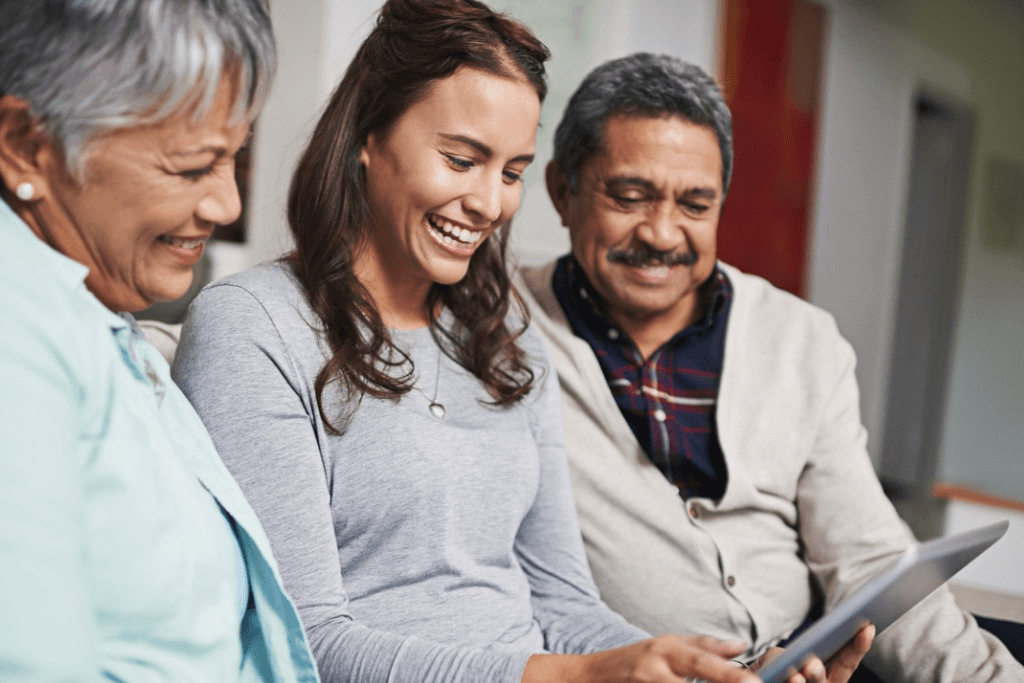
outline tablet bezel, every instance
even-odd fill
[[[765,683],[782,683],[813,653],[825,662],[852,639],[864,624],[873,623],[878,634],[933,592],[1005,534],[1010,522],[1006,520],[958,534],[943,537],[914,546],[903,553],[898,560],[870,580],[789,644],[785,651],[757,672]]]

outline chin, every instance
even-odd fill
[[[430,277],[431,281],[440,285],[452,285],[456,284],[464,279],[468,272],[468,261],[463,263],[443,264],[436,264],[435,267],[429,269]]]
[[[188,292],[193,282],[193,275],[190,269],[186,274],[165,278],[144,291],[140,290],[137,296],[148,301],[145,307],[154,303],[174,301],[184,297]]]

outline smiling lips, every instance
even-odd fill
[[[191,238],[176,237],[171,235],[162,235],[157,238],[157,241],[167,246],[169,251],[174,258],[184,265],[190,267],[196,263],[200,258],[205,244],[210,236]]]
[[[436,214],[429,214],[426,219],[433,230],[429,231],[436,241],[454,251],[464,254],[473,252],[476,244],[482,236],[484,232],[470,230],[459,226]]]

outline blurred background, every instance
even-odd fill
[[[605,60],[640,50],[673,54],[702,66],[720,81],[734,115],[736,161],[733,182],[719,229],[720,259],[757,274],[831,312],[857,352],[862,416],[869,433],[869,450],[884,486],[918,536],[924,538],[1008,517],[1012,522],[1007,538],[957,578],[967,599],[1017,595],[994,615],[1024,621],[1024,580],[1016,570],[1024,551],[1024,0],[495,0],[490,4],[527,23],[550,48],[550,94],[544,106],[535,162],[526,176],[524,203],[515,221],[514,250],[519,263],[539,263],[566,253],[569,240],[545,194],[542,172],[565,101],[586,72]],[[283,206],[293,166],[325,102],[371,24],[380,0],[272,0],[281,64],[271,97],[256,126],[251,155],[238,164],[247,206],[243,219],[211,244],[198,279],[206,282],[281,255],[290,248]],[[187,301],[153,309],[150,316],[179,323]]]

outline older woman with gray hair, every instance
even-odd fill
[[[267,540],[251,508],[218,457],[201,421],[169,377],[167,365],[142,337],[129,313],[183,294],[214,225],[234,221],[241,208],[234,178],[234,159],[264,98],[275,67],[274,44],[265,0],[0,0],[0,405],[0,680],[241,681],[317,681],[317,674],[293,605],[284,593]]]

